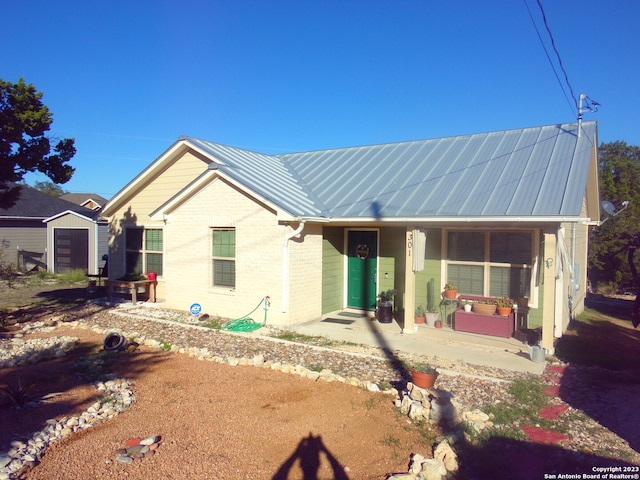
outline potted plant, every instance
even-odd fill
[[[427,326],[431,327],[435,327],[435,324],[438,319],[439,315],[437,310],[433,309],[429,309],[425,314],[426,322]]]
[[[468,300],[464,300],[462,303],[463,308],[465,312],[470,312],[472,308],[472,301]]]
[[[391,289],[384,291],[380,292],[378,296],[379,297],[377,317],[380,323],[391,323],[393,319],[393,308],[392,299],[396,293],[396,290]]]
[[[497,307],[497,311],[498,315],[503,316],[507,316],[511,314],[514,304],[513,300],[512,300],[507,297],[501,297],[496,300]]]
[[[414,362],[409,365],[412,377],[412,384],[421,388],[432,388],[437,380],[438,374],[437,369],[428,363],[418,362]]]
[[[450,280],[445,284],[444,291],[445,298],[451,299],[455,299],[457,296],[458,288],[457,284],[456,284]]]
[[[424,324],[426,319],[425,317],[425,313],[424,308],[420,305],[416,307],[415,314],[415,324]]]
[[[484,315],[493,315],[496,311],[497,305],[495,300],[475,300],[472,307],[472,312]]]

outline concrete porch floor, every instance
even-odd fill
[[[452,361],[459,361],[471,364],[528,373],[542,374],[547,362],[538,363],[530,360],[526,345],[515,338],[503,338],[455,331],[447,327],[440,329],[419,324],[414,333],[402,333],[402,327],[395,318],[391,323],[383,323],[371,318],[372,313],[348,309],[331,313],[318,320],[289,327],[289,329],[302,334],[324,336],[333,340],[344,341],[386,348],[406,353],[439,357]]]

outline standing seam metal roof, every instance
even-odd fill
[[[205,151],[220,163],[209,167],[218,169],[293,215],[334,218],[409,217],[560,216],[580,216],[597,128],[596,122],[583,122],[580,136],[577,123],[563,124],[426,140],[277,155],[261,154],[187,137],[188,141]]]

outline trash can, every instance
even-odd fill
[[[378,305],[378,309],[377,318],[380,323],[392,323],[393,319],[393,305],[391,301],[380,301]]]

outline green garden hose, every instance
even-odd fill
[[[222,326],[222,330],[237,332],[252,332],[260,328],[266,324],[267,312],[270,304],[268,295],[267,297],[266,295],[250,313],[244,316],[227,322]],[[255,312],[264,303],[264,319],[262,324],[258,323],[248,317]]]

